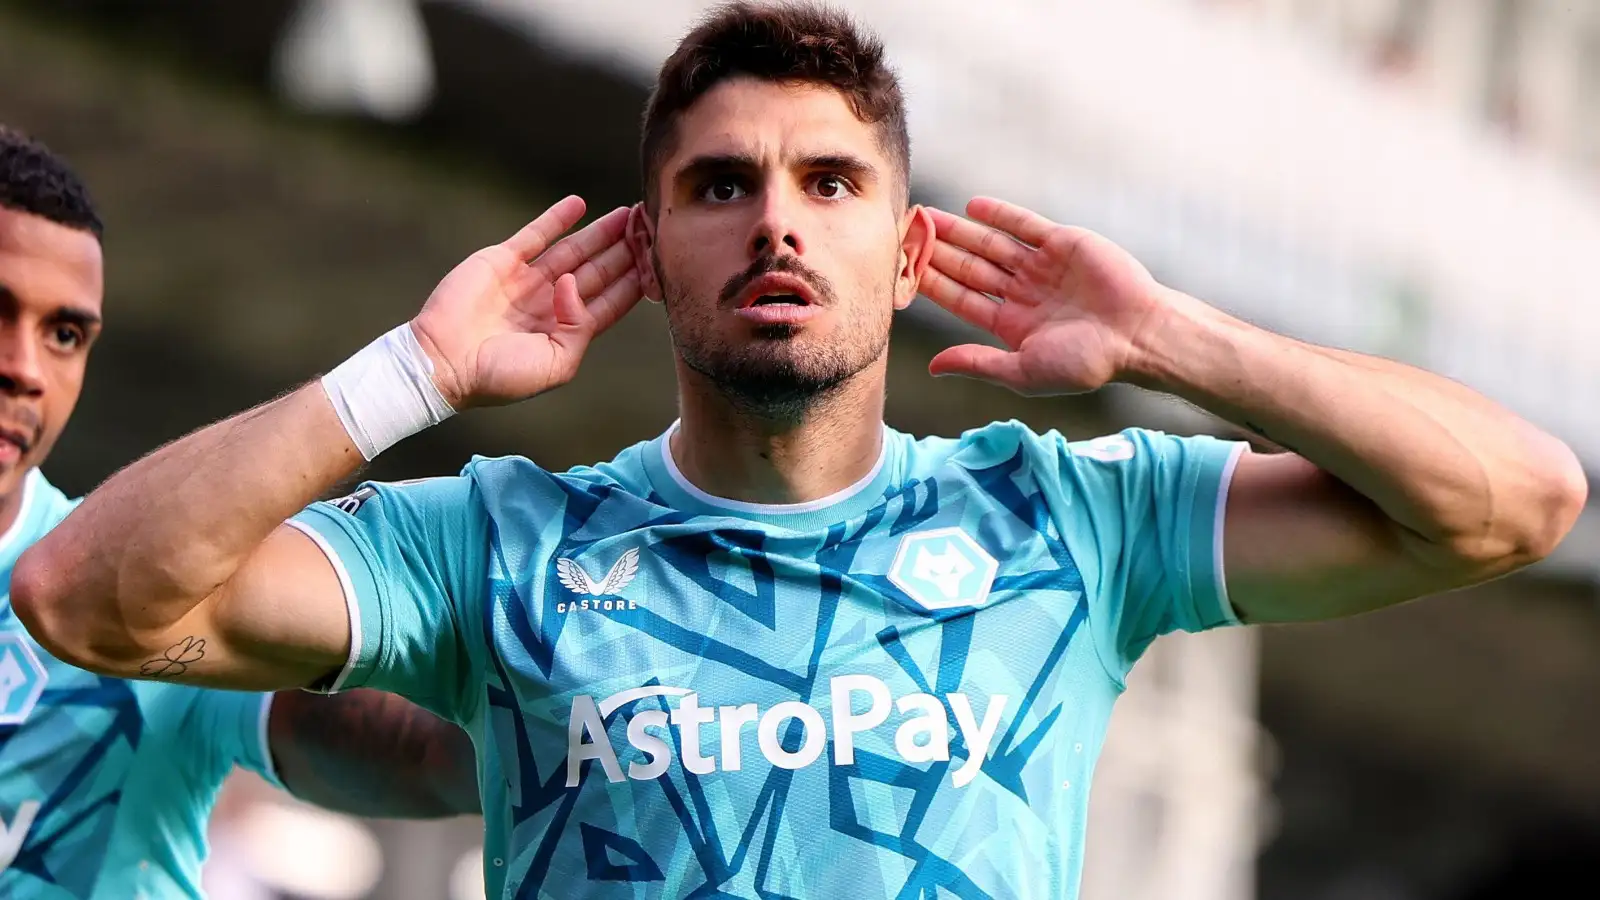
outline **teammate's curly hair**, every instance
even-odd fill
[[[91,233],[97,238],[103,237],[104,227],[85,185],[66,161],[40,142],[13,128],[0,125],[0,207],[38,216],[67,227]]]

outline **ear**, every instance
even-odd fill
[[[895,310],[905,309],[916,297],[921,279],[929,264],[936,241],[935,227],[931,213],[922,205],[911,206],[907,212],[901,226],[902,234],[895,289]]]
[[[634,262],[644,297],[652,302],[661,302],[665,296],[654,266],[655,221],[642,202],[634,205],[629,212],[625,235],[626,240],[633,255]]]

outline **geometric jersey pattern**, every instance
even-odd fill
[[[672,465],[669,432],[602,465],[552,474],[521,458],[477,459],[459,476],[397,485],[369,484],[357,500],[312,506],[295,520],[334,560],[353,604],[351,657],[340,684],[374,686],[410,697],[470,730],[480,751],[489,896],[512,898],[1062,898],[1077,894],[1089,784],[1114,701],[1133,662],[1155,636],[1178,629],[1197,631],[1233,622],[1221,578],[1218,513],[1240,444],[1133,430],[1083,446],[1006,422],[951,438],[916,439],[886,428],[879,465],[856,487],[816,503],[768,507],[705,496]]]
[[[5,723],[0,725],[0,897],[22,900],[95,900],[200,897],[200,868],[205,855],[205,825],[217,790],[236,762],[273,779],[264,744],[265,695],[209,691],[173,684],[129,681],[95,675],[56,660],[35,643],[11,612],[8,591],[0,601],[0,694],[6,694]],[[34,470],[28,474],[18,519],[0,540],[0,576],[7,580],[20,553],[62,519],[75,505]],[[35,703],[18,701],[37,682],[43,682]]]

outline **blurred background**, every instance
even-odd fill
[[[1600,1],[1576,0],[858,0],[845,4],[885,37],[909,92],[918,199],[958,207],[974,193],[994,193],[1105,233],[1133,251],[1163,280],[1275,331],[1419,364],[1467,382],[1562,436],[1600,473],[1600,312],[1593,272],[1600,245]],[[437,279],[466,253],[502,237],[568,191],[602,210],[637,198],[637,122],[655,67],[707,3],[679,0],[0,0],[0,120],[34,133],[74,161],[109,220],[107,325],[77,414],[47,473],[74,494],[161,442],[307,380],[413,313]],[[1346,622],[1161,639],[1137,669],[1095,779],[1086,900],[1471,900],[1595,896],[1600,814],[1600,509],[1592,509],[1555,559],[1489,586]],[[316,813],[241,775],[224,791],[206,875],[214,900],[474,900],[481,897],[478,822],[364,822]],[[458,418],[387,453],[368,473],[382,479],[455,471],[472,453],[529,455],[552,469],[603,458],[660,432],[675,417],[667,335],[659,308],[644,307],[594,348],[577,383],[535,404]],[[1084,438],[1133,424],[1238,437],[1225,422],[1132,388],[1067,401],[1025,401],[978,384],[932,384],[924,368],[934,351],[970,336],[922,300],[896,325],[888,421],[910,433],[946,433],[1012,416]]]

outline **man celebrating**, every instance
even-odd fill
[[[372,686],[400,693],[467,727],[482,756],[489,893],[507,897],[903,897],[1062,897],[1076,894],[1092,765],[1126,672],[1162,632],[1348,615],[1494,577],[1547,555],[1575,521],[1587,489],[1573,455],[1559,442],[1455,383],[1386,361],[1308,346],[1258,330],[1161,284],[1111,242],[994,200],[974,200],[966,218],[908,205],[909,153],[902,96],[877,44],[842,17],[810,6],[736,4],[713,13],[665,62],[644,119],[644,202],[556,243],[584,209],[573,197],[449,273],[416,316],[303,390],[190,435],[116,475],[22,559],[14,583],[19,612],[45,646],[92,670],[133,677],[152,662],[188,652],[184,681],[237,687]],[[477,459],[459,477],[365,487],[339,504],[306,505],[389,445],[460,410],[532,397],[571,380],[588,345],[643,294],[663,300],[676,352],[682,418],[664,434],[600,465],[553,474],[522,458]],[[1030,395],[1082,392],[1119,380],[1181,395],[1296,451],[1257,456],[1240,444],[1135,430],[1083,444],[1002,422],[953,438],[912,439],[882,423],[889,323],[920,290],[1006,344],[950,348],[933,360],[933,373],[984,377]]]
[[[370,690],[328,699],[293,690],[273,702],[270,695],[207,690],[179,683],[187,666],[204,655],[203,639],[140,666],[137,675],[166,683],[133,682],[92,674],[61,662],[30,639],[0,594],[0,896],[25,900],[199,897],[207,817],[218,789],[237,764],[253,770],[304,799],[352,814],[425,817],[477,812],[477,792],[471,745],[461,730],[395,698]],[[64,162],[39,143],[0,126],[0,574],[8,578],[19,555],[75,506],[38,471],[72,413],[80,392],[90,347],[102,328],[101,224],[85,188]]]

